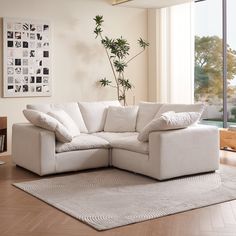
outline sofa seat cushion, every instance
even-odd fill
[[[57,153],[73,151],[78,150],[96,149],[99,148],[108,148],[110,147],[109,142],[104,139],[93,135],[87,134],[80,134],[80,135],[73,138],[71,142],[67,143],[63,143],[59,142],[56,143],[56,151]]]
[[[139,134],[138,132],[124,132],[120,133],[112,132],[97,132],[99,133],[95,133],[92,135],[100,137],[106,140],[110,143],[110,147],[115,148],[123,149],[127,150],[144,154],[148,154],[149,152],[149,147],[148,142],[139,142],[137,138]]]
[[[119,140],[123,138],[132,137],[130,136],[135,136],[137,137],[139,133],[135,132],[120,132],[122,133],[114,132],[96,132],[98,133],[93,133],[92,135],[100,137],[104,139],[110,143],[114,141]]]
[[[149,143],[147,142],[141,142],[137,139],[137,135],[133,135],[133,136],[122,138],[118,140],[118,139],[111,142],[110,144],[112,148],[116,148],[123,149],[130,151],[131,151],[144,154],[148,154],[149,152]]]

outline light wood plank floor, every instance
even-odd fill
[[[186,212],[140,223],[114,229],[103,232],[99,232],[71,217],[16,188],[11,185],[14,182],[18,182],[36,179],[40,177],[13,165],[10,157],[0,157],[0,159],[8,162],[0,167],[0,236],[92,236],[96,235],[107,236],[193,236],[236,236],[236,201],[228,202]],[[230,152],[221,152],[221,163],[234,166],[236,172],[236,153]]]

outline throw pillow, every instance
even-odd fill
[[[74,121],[78,128],[81,133],[88,133],[88,129],[87,129],[80,110],[78,103],[74,102],[68,102],[70,103],[65,103],[55,104],[52,106],[52,110],[56,110],[60,109],[65,111],[72,119]]]
[[[23,110],[23,113],[27,120],[34,125],[47,130],[55,132],[55,137],[56,135],[57,140],[63,143],[72,141],[72,136],[69,132],[66,127],[65,127],[58,121],[54,118],[42,112],[34,110],[26,109],[28,110]]]
[[[109,132],[133,132],[135,131],[136,121],[138,110],[138,106],[116,107],[111,106],[108,108],[106,120],[104,128],[104,131]]]
[[[139,105],[139,109],[137,117],[136,131],[141,132],[144,127],[153,119],[162,106],[163,104],[156,103],[150,102],[140,102]]]
[[[201,114],[201,116],[205,109],[205,105],[203,104],[163,104],[157,113],[156,112],[155,118],[159,118],[162,114],[167,112],[169,111],[173,111],[177,113],[184,112],[197,112]],[[199,118],[200,120],[200,117]]]
[[[143,130],[139,133],[138,138],[138,140],[144,142],[148,141],[149,135],[149,133],[155,131],[172,130],[177,129],[186,128],[191,125],[192,125],[198,121],[201,115],[200,113],[196,112],[186,112],[176,113],[172,111],[164,113],[158,118],[154,118],[150,123],[145,126]]]
[[[57,120],[66,127],[73,137],[77,136],[81,133],[80,132],[78,127],[74,121],[64,110],[58,109],[59,110],[54,110],[47,113],[49,115]]]
[[[85,123],[89,133],[99,132],[104,130],[105,121],[107,114],[107,108],[110,106],[121,106],[119,102],[120,101],[101,101],[99,102],[79,102],[79,107],[83,117]]]
[[[27,109],[37,110],[42,112],[47,113],[53,110],[57,110],[60,109],[65,111],[74,121],[78,127],[79,131],[82,133],[88,133],[88,131],[85,125],[78,103],[74,102],[66,102],[68,103],[50,104],[29,104],[27,105]]]

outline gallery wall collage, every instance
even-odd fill
[[[51,43],[51,28],[49,23],[26,19],[4,18],[3,23],[4,62],[4,84],[3,82],[4,90],[3,97],[15,97],[38,96],[51,96],[51,55],[50,51]]]

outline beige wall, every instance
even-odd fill
[[[62,102],[84,100],[90,101],[97,100],[115,99],[116,95],[115,91],[108,89],[101,89],[96,85],[96,81],[104,76],[108,78],[112,76],[108,62],[103,49],[97,40],[94,39],[93,31],[94,27],[93,17],[98,14],[103,15],[105,20],[105,30],[110,37],[122,36],[128,39],[131,43],[131,55],[139,50],[136,42],[139,37],[147,38],[147,10],[116,7],[112,7],[108,0],[21,0],[0,0],[0,17],[13,17],[51,20],[53,28],[53,46],[52,50],[53,56],[52,64],[53,74],[53,93],[52,97],[25,98],[4,98],[0,97],[0,116],[8,116],[8,154],[11,150],[11,128],[13,123],[26,121],[21,113],[27,103],[33,103]],[[147,100],[147,62],[147,53],[145,53],[130,64],[127,73],[127,77],[134,83],[135,87],[134,91],[136,103],[141,100]],[[128,101],[129,105],[133,103],[133,94],[129,94]],[[0,68],[0,81],[2,81],[2,59],[1,58]],[[0,33],[2,36],[2,18],[1,18]],[[0,46],[0,59],[2,56],[2,46]],[[0,45],[2,45],[2,37],[0,37]]]
[[[159,102],[160,100],[160,95],[159,91],[160,83],[160,68],[161,70],[160,63],[161,65],[160,57],[161,47],[160,43],[161,39],[160,34],[161,31],[160,26],[161,21],[160,20],[160,9],[149,9],[148,12],[148,40],[150,44],[149,48],[148,59],[148,100],[154,102]]]

